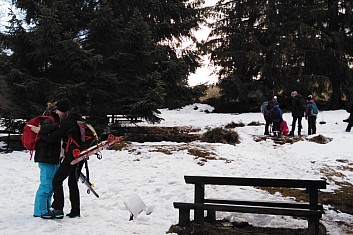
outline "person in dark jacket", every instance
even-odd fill
[[[51,205],[53,193],[52,180],[59,166],[61,147],[60,141],[49,143],[41,139],[39,139],[36,143],[35,153],[34,158],[34,162],[38,163],[38,166],[40,170],[40,183],[36,193],[34,204],[34,210],[33,217],[39,217],[43,214],[47,213]],[[57,128],[57,126],[53,125],[51,119],[45,118],[41,123],[41,131],[43,135],[49,134]],[[54,113],[52,112],[53,104],[49,102],[47,109],[43,115],[50,116],[54,116],[56,123],[59,121],[59,117]]]
[[[281,108],[280,110],[279,103],[277,102],[275,102],[273,107],[271,110],[270,117],[273,127],[272,126],[272,131],[274,135],[280,137],[281,135],[280,126],[283,120],[282,115],[283,114]]]
[[[309,95],[306,100],[307,102],[307,104],[305,112],[305,117],[308,121],[308,135],[315,134],[316,134],[316,121],[317,117],[316,115],[312,115],[310,111],[311,111],[312,108],[311,107],[314,102],[315,104],[315,100],[314,100],[312,95]]]
[[[349,112],[350,110],[350,114],[347,120],[348,124],[345,131],[348,132],[350,132],[353,125],[353,104],[352,102]]]
[[[298,121],[298,133],[299,137],[301,135],[302,123],[302,119],[304,116],[306,105],[306,104],[303,97],[296,91],[294,91],[291,93],[292,101],[292,125],[291,130],[289,134],[290,136],[294,136],[294,134],[296,126],[296,122]]]
[[[52,210],[41,216],[41,218],[48,219],[62,219],[64,216],[63,207],[64,209],[64,202],[63,181],[68,177],[68,182],[71,206],[71,211],[67,214],[70,218],[79,217],[80,215],[80,200],[79,191],[77,183],[77,172],[82,169],[76,169],[80,166],[70,164],[74,158],[72,151],[78,147],[70,141],[70,138],[80,145],[82,144],[81,139],[80,127],[78,126],[77,121],[82,119],[81,115],[76,112],[72,112],[70,103],[67,99],[63,99],[56,102],[56,108],[55,112],[59,115],[61,121],[60,122],[57,130],[46,136],[40,135],[42,139],[50,143],[54,143],[62,139],[63,143],[62,147],[65,151],[63,160],[53,179],[54,200],[51,206]]]
[[[273,99],[272,97],[266,101],[263,102],[260,108],[260,110],[263,114],[266,124],[265,123],[265,128],[264,135],[270,135],[270,126],[271,124],[270,113],[274,105],[274,99],[277,99],[276,95]]]

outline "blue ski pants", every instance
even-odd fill
[[[55,165],[55,164],[42,163],[38,163],[38,166],[40,170],[40,184],[36,193],[34,204],[34,211],[33,216],[40,216],[43,214],[47,213],[51,205],[53,193],[52,181],[56,172],[59,167],[59,164]]]

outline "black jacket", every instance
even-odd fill
[[[70,112],[68,117],[61,121],[57,129],[49,135],[41,135],[41,138],[49,143],[53,143],[58,141],[63,140],[63,144],[62,147],[66,150],[67,148],[67,151],[65,151],[65,156],[69,156],[72,157],[72,150],[79,148],[71,142],[68,143],[69,136],[80,145],[82,144],[81,139],[80,127],[78,126],[77,121],[82,119],[81,115],[75,112]]]
[[[300,94],[296,95],[297,96],[292,97],[292,117],[304,117],[305,107],[306,109],[306,104],[303,98]]]
[[[60,147],[61,142],[59,141],[54,142],[50,143],[41,138],[37,141],[36,146],[34,158],[34,162],[53,164],[58,164],[60,160],[61,146]],[[58,123],[51,123],[51,119],[45,118],[41,123],[41,136],[50,135],[50,133],[57,129],[58,125]]]

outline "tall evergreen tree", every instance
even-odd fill
[[[37,10],[34,18],[28,19],[28,22],[35,22],[35,26],[25,31],[20,21],[13,17],[6,42],[9,49],[13,51],[11,58],[13,67],[7,74],[8,83],[10,84],[18,103],[25,114],[37,114],[42,111],[45,106],[47,101],[63,96],[69,97],[75,105],[81,104],[87,97],[84,95],[87,88],[87,84],[95,73],[96,64],[100,58],[81,47],[78,38],[79,28],[65,28],[62,19],[68,15],[68,13],[62,14],[56,6],[67,8],[60,4],[48,7],[45,5],[37,6]]]
[[[206,45],[206,51],[211,53],[212,60],[222,68],[220,72],[221,86],[224,96],[231,100],[247,99],[241,94],[249,93],[249,89],[256,89],[258,83],[262,83],[271,90],[276,89],[280,91],[289,85],[306,89],[304,93],[315,92],[319,95],[323,90],[314,90],[318,80],[328,78],[332,83],[331,108],[337,108],[340,104],[341,85],[349,78],[349,65],[352,61],[352,28],[353,24],[352,15],[352,5],[350,1],[328,0],[312,1],[306,0],[296,1],[288,0],[228,1],[220,0],[214,9],[213,15],[217,20],[211,25],[213,29],[211,39]]]
[[[166,2],[161,0],[140,1],[136,0],[129,1],[123,0],[82,0],[73,2],[69,0],[17,0],[15,5],[25,11],[25,22],[31,25],[30,29],[24,30],[21,24],[16,28],[14,23],[7,36],[7,47],[13,51],[11,58],[12,64],[7,73],[9,83],[13,84],[12,88],[15,93],[21,92],[22,96],[18,97],[17,102],[32,108],[22,109],[26,113],[36,113],[48,100],[61,96],[67,96],[77,105],[84,108],[84,114],[89,114],[100,122],[104,122],[105,115],[111,112],[121,113],[135,117],[143,117],[152,122],[159,122],[157,107],[161,107],[176,99],[190,99],[192,92],[187,86],[187,77],[189,73],[194,71],[198,65],[197,56],[194,52],[186,51],[179,56],[171,45],[167,44],[166,40],[178,40],[182,37],[191,36],[191,29],[196,27],[202,19],[197,8],[203,1],[198,0],[190,2],[185,0],[175,0]],[[33,103],[34,108],[28,103]]]

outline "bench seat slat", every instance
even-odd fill
[[[293,203],[281,202],[261,201],[251,201],[237,200],[233,200],[213,199],[204,199],[204,203],[222,204],[241,205],[257,206],[272,207],[291,208],[309,209],[309,203]],[[323,210],[323,208],[321,204],[319,204],[317,208]]]

